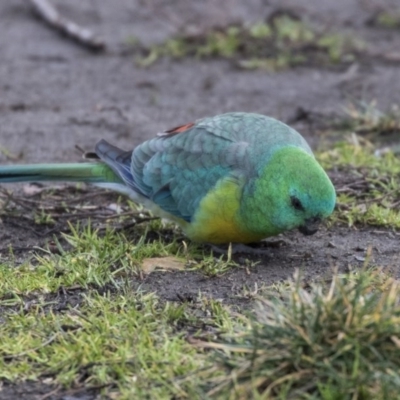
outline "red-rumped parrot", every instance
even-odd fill
[[[335,205],[335,190],[328,176],[316,160],[308,144],[298,132],[276,119],[253,113],[233,112],[202,119],[167,131],[139,145],[133,151],[124,151],[103,140],[98,142],[95,149],[99,162],[2,166],[0,170],[0,183],[31,181],[80,181],[119,191],[163,217],[176,221],[188,237],[195,241],[218,244],[232,242],[249,243],[296,228],[305,234],[313,234],[317,229],[320,221],[331,214]]]

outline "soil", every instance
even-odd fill
[[[62,14],[99,34],[107,43],[107,52],[94,54],[48,28],[32,11],[27,0],[2,0],[0,7],[0,149],[7,149],[12,157],[0,152],[0,164],[63,161],[77,161],[82,157],[75,145],[89,152],[101,137],[127,150],[163,130],[203,117],[230,111],[251,111],[273,116],[287,122],[302,133],[315,149],[322,138],[319,124],[336,116],[343,117],[343,106],[352,100],[376,101],[381,110],[388,110],[391,105],[400,103],[399,55],[400,43],[400,30],[381,28],[371,23],[377,12],[394,6],[397,1],[335,0],[250,0],[242,3],[236,0],[189,2],[185,0],[169,0],[101,2],[71,0],[67,4],[61,0],[53,1]],[[368,62],[357,62],[343,69],[312,66],[302,66],[275,73],[238,70],[227,60],[163,59],[148,68],[139,68],[127,43],[133,37],[146,44],[156,43],[181,32],[196,33],[214,26],[222,26],[234,22],[250,23],[267,17],[278,10],[291,10],[309,21],[328,26],[330,30],[353,34],[368,43]],[[311,238],[294,232],[284,235],[282,246],[265,245],[265,256],[236,255],[235,259],[243,266],[247,257],[259,264],[250,268],[240,267],[222,276],[210,278],[195,272],[153,272],[142,281],[132,282],[132,286],[155,292],[165,300],[177,301],[202,294],[240,306],[247,302],[241,290],[245,284],[251,290],[292,276],[295,268],[300,268],[306,279],[331,276],[333,267],[346,271],[364,264],[367,252],[371,251],[373,264],[389,268],[395,275],[399,275],[399,235],[391,230],[369,227],[352,228],[336,226],[328,229],[324,228]],[[0,227],[0,251],[13,244],[20,260],[29,257],[31,246],[41,246],[65,227],[66,220],[59,222],[54,229],[34,225],[18,217],[3,217]],[[0,400],[13,398],[36,399],[54,389],[44,384],[27,382],[22,385],[4,385],[0,391]],[[46,398],[83,399],[95,398],[90,394],[57,394]]]

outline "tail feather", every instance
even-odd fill
[[[0,183],[24,182],[33,181],[60,181],[73,182],[102,183],[111,183],[120,184],[124,182],[109,166],[103,163],[72,163],[70,164],[44,164],[20,165],[0,166]]]

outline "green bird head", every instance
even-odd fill
[[[244,197],[248,204],[243,204],[244,217],[247,229],[258,232],[265,237],[275,235],[281,232],[297,228],[305,235],[311,235],[316,232],[321,221],[332,213],[335,205],[336,197],[334,188],[328,176],[312,155],[300,148],[294,147],[284,147],[278,150],[272,155],[267,164],[260,169],[259,174],[248,186],[247,193]]]

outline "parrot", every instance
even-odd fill
[[[114,146],[102,138],[95,146],[95,159],[88,162],[0,166],[0,184],[14,182],[49,181],[85,182],[117,191],[124,194],[162,218],[167,218],[177,223],[188,238],[194,242],[216,244],[239,243],[244,244],[253,243],[295,228],[305,235],[312,235],[317,231],[322,220],[333,212],[336,200],[335,189],[327,174],[315,158],[311,149],[301,134],[281,121],[261,114],[241,112],[231,112],[208,117],[165,131],[127,151]]]

